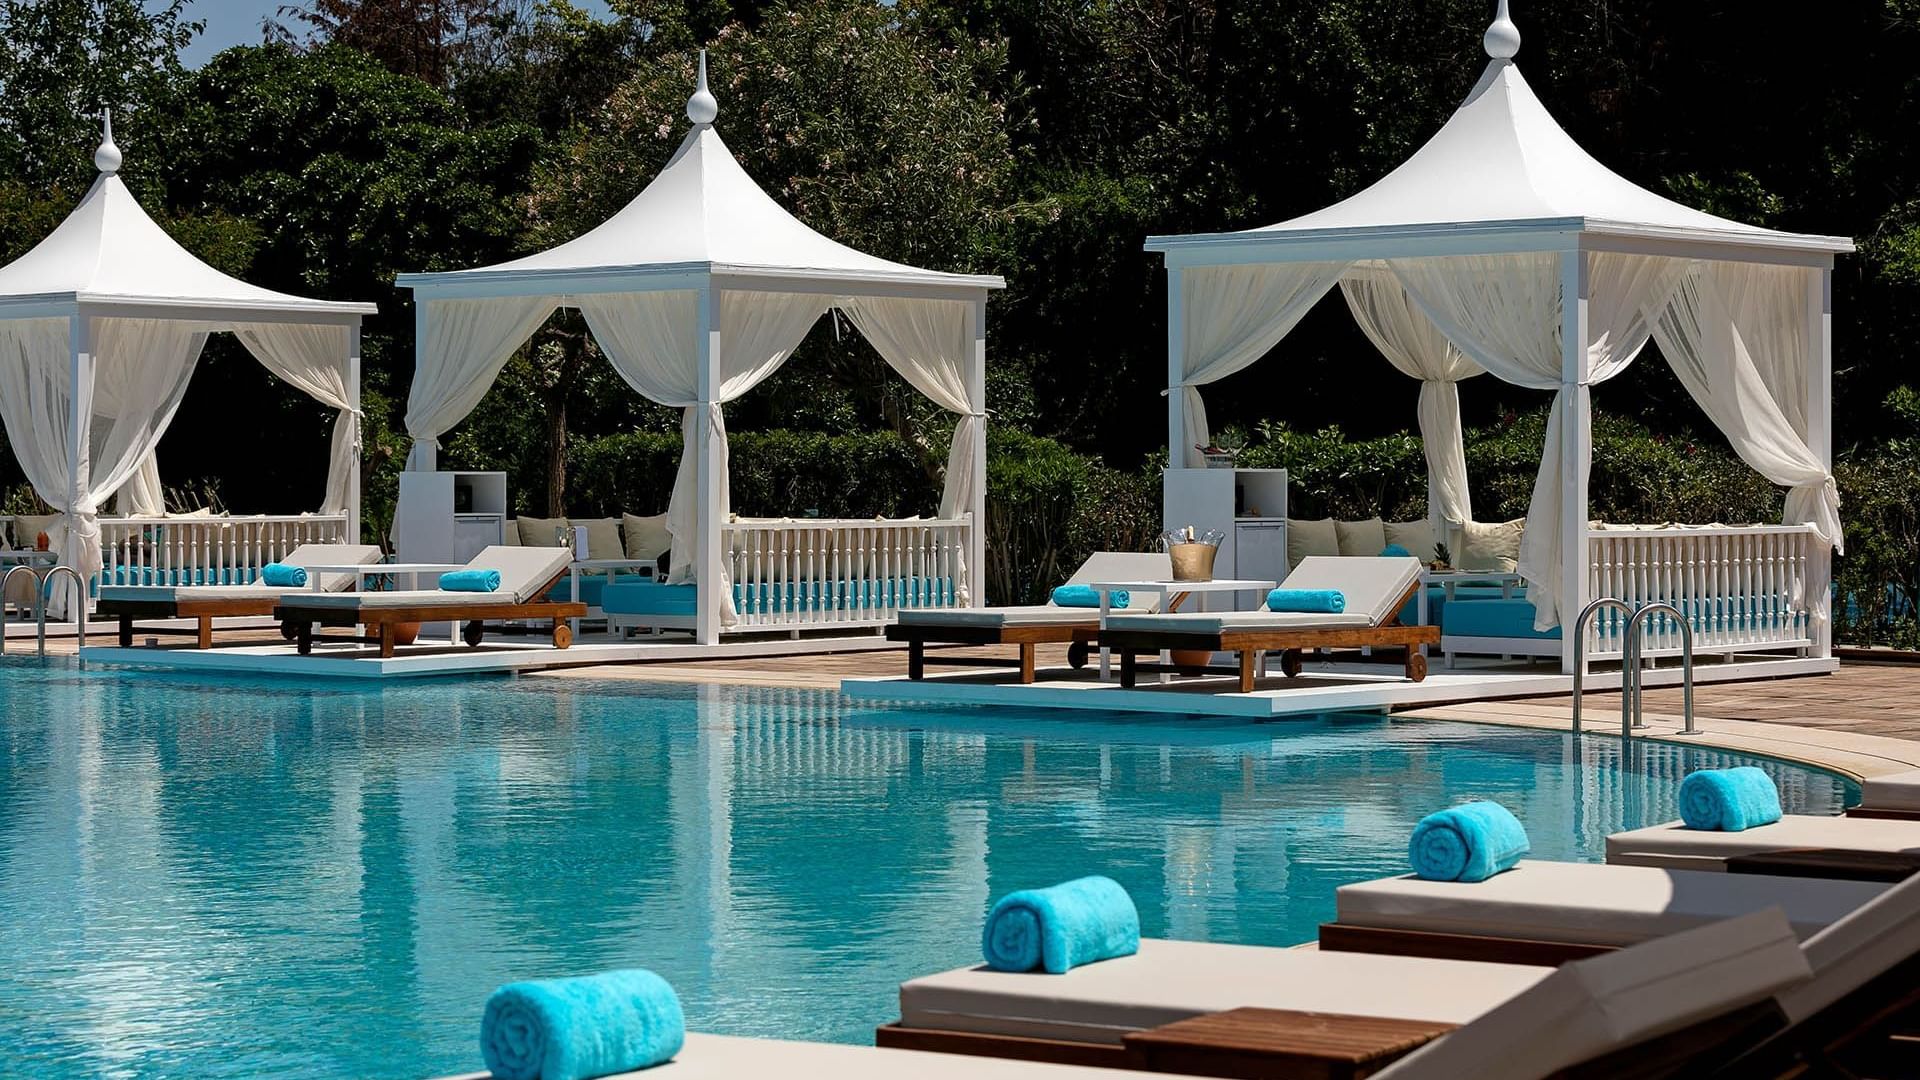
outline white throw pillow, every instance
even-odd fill
[[[625,556],[630,559],[643,560],[656,559],[670,551],[672,544],[672,536],[667,527],[667,515],[663,514],[645,517],[628,514],[622,514],[622,526]]]
[[[1465,570],[1511,572],[1516,569],[1526,518],[1521,518],[1501,523],[1470,522],[1461,527],[1461,543],[1458,550],[1453,553],[1456,568]]]
[[[572,527],[584,527],[587,532],[587,558],[595,560],[619,559],[627,557],[620,535],[620,520],[615,518],[595,519],[569,519],[568,524]]]

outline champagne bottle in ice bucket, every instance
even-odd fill
[[[1224,538],[1224,533],[1219,530],[1210,530],[1198,534],[1192,525],[1162,533],[1161,540],[1163,548],[1170,556],[1173,581],[1209,581],[1213,579],[1213,570],[1219,544]]]

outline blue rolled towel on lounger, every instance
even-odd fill
[[[498,987],[486,1001],[481,1029],[481,1051],[486,1066],[497,1080],[580,1080],[651,1067],[671,1060],[684,1044],[685,1024],[681,1003],[671,986],[657,974],[643,969],[625,969],[587,976],[511,983]]]
[[[1268,610],[1275,612],[1317,613],[1342,613],[1345,609],[1345,599],[1342,591],[1327,589],[1296,589],[1278,588],[1269,592],[1266,599]]]
[[[988,966],[998,971],[1023,972],[1041,969],[1051,974],[1062,974],[1077,966],[1136,953],[1139,947],[1140,927],[1137,909],[1123,886],[1105,876],[1088,876],[1043,889],[1018,891],[1002,897],[988,914],[983,933],[983,955]]]
[[[475,569],[463,569],[442,574],[439,579],[439,588],[444,591],[488,593],[497,591],[501,583],[501,574],[498,570]]]
[[[1419,821],[1409,843],[1409,859],[1416,877],[1427,880],[1480,882],[1512,867],[1530,851],[1530,842],[1523,826],[1507,808],[1493,801],[1474,801],[1431,814]]]
[[[1058,607],[1089,608],[1096,608],[1100,606],[1100,593],[1090,586],[1081,584],[1067,584],[1055,588],[1051,595],[1052,602]],[[1131,595],[1125,590],[1115,590],[1110,595],[1110,608],[1123,609],[1128,607]]]
[[[275,562],[266,564],[260,570],[260,581],[269,587],[288,588],[305,588],[309,581],[307,572],[303,567]]]
[[[1678,802],[1683,823],[1690,829],[1735,832],[1779,821],[1783,815],[1778,790],[1770,777],[1758,767],[1746,766],[1726,769],[1693,771],[1685,777],[1679,789]]]

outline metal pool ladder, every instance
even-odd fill
[[[77,644],[79,648],[85,648],[87,633],[86,592],[87,584],[83,576],[72,566],[58,565],[51,569],[44,578],[39,578],[30,566],[22,564],[8,569],[0,578],[0,655],[5,653],[6,643],[7,605],[4,598],[13,576],[24,571],[34,580],[35,588],[34,610],[37,627],[37,656],[46,657],[46,623],[50,585],[63,573],[73,578],[81,597],[77,620]]]
[[[1577,736],[1582,730],[1582,702],[1585,673],[1586,629],[1592,618],[1604,609],[1616,609],[1627,616],[1622,637],[1622,745],[1630,744],[1633,729],[1644,727],[1643,672],[1640,662],[1641,624],[1653,614],[1668,614],[1681,629],[1683,688],[1683,734],[1697,734],[1694,711],[1693,632],[1689,622],[1675,605],[1662,601],[1630,605],[1617,597],[1602,597],[1589,602],[1578,615],[1573,630],[1575,637],[1575,658],[1573,679],[1572,730]]]

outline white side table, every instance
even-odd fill
[[[1189,595],[1200,593],[1235,593],[1248,591],[1264,594],[1277,587],[1277,583],[1270,580],[1244,579],[1216,579],[1205,581],[1137,581],[1093,582],[1088,585],[1100,595],[1100,629],[1105,630],[1112,612],[1111,599],[1114,592],[1147,593],[1162,597],[1161,611],[1170,613],[1176,611]],[[1111,665],[1110,650],[1102,645],[1100,652],[1100,678],[1105,681],[1111,680]],[[1160,657],[1163,663],[1171,661],[1164,649]],[[1158,678],[1164,683],[1170,677],[1163,671]]]

